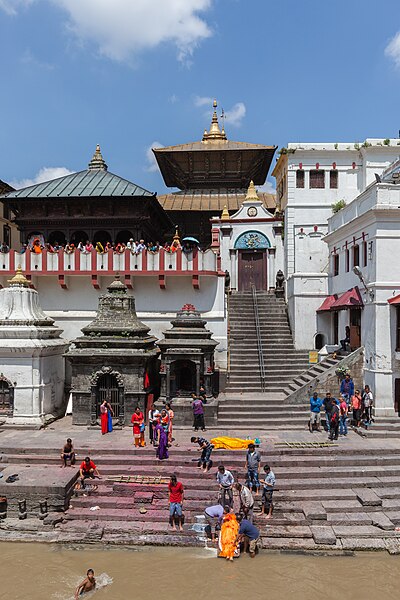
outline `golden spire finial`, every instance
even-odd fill
[[[177,242],[180,243],[180,238],[178,230],[178,225],[176,225],[175,228],[175,234],[173,238],[173,242]]]
[[[226,205],[224,205],[223,210],[221,214],[220,220],[226,220],[230,218],[229,212]]]
[[[259,200],[256,189],[254,185],[254,182],[251,180],[248,188],[245,200],[247,201],[252,200],[252,201],[257,200]]]
[[[29,287],[30,283],[29,282],[24,275],[22,271],[21,265],[19,264],[17,268],[15,276],[7,282],[12,286],[17,286]]]
[[[88,166],[89,170],[102,170],[107,171],[108,167],[103,158],[100,147],[100,144],[98,144],[97,143],[95,152]]]
[[[202,142],[227,140],[224,128],[221,130],[219,125],[218,118],[216,110],[217,106],[217,102],[215,99],[213,102],[213,107],[214,109],[210,128],[209,132],[205,131],[202,140]]]

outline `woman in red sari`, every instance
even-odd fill
[[[133,432],[135,447],[141,447],[145,446],[144,431],[144,416],[139,407],[137,406],[132,416],[131,421],[133,425]]]
[[[107,400],[104,400],[100,407],[101,423],[101,427],[102,435],[108,433],[108,411]]]

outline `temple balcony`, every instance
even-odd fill
[[[161,248],[156,254],[145,250],[139,254],[133,254],[128,249],[121,253],[110,251],[101,254],[94,250],[90,252],[81,252],[77,250],[69,254],[63,250],[54,253],[44,250],[39,254],[29,251],[21,254],[13,250],[7,253],[0,253],[0,276],[13,276],[19,264],[29,281],[34,276],[49,276],[53,275],[58,278],[61,288],[68,289],[66,276],[90,276],[94,288],[99,289],[98,276],[109,276],[119,272],[128,287],[133,287],[132,279],[136,275],[158,277],[160,288],[165,289],[167,275],[192,277],[193,288],[198,289],[200,285],[200,276],[224,276],[225,274],[221,269],[221,260],[218,251],[208,250],[204,252],[196,250],[187,254],[178,250],[172,254]]]

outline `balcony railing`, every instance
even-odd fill
[[[59,282],[62,287],[67,288],[65,276],[90,276],[94,287],[99,288],[98,276],[110,276],[118,272],[125,278],[125,282],[130,288],[132,283],[132,276],[158,276],[160,288],[166,288],[166,276],[191,276],[193,287],[199,288],[199,276],[221,276],[225,273],[221,271],[220,256],[211,250],[185,253],[179,249],[172,254],[161,248],[156,254],[145,250],[138,254],[126,250],[121,253],[110,251],[101,254],[93,250],[89,252],[83,252],[76,250],[70,254],[62,250],[54,253],[44,250],[39,254],[29,251],[21,254],[13,250],[7,253],[0,253],[0,274],[12,276],[19,264],[29,280],[34,276],[54,275],[58,277]]]

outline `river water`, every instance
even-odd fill
[[[75,588],[82,579],[88,568],[93,568],[101,588],[84,596],[89,600],[193,600],[198,598],[202,600],[316,600],[391,600],[399,597],[400,560],[385,553],[373,553],[347,557],[262,553],[253,559],[244,555],[232,563],[216,558],[215,550],[165,548],[111,549],[91,547],[71,549],[54,545],[36,544],[0,543],[0,598],[10,600],[73,600]]]

